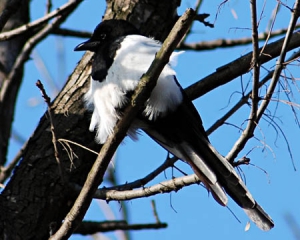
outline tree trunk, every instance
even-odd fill
[[[54,155],[52,139],[50,128],[49,118],[45,115],[41,119],[38,126],[30,140],[24,153],[23,158],[6,187],[0,196],[0,239],[48,239],[51,233],[55,232],[76,199],[77,195],[68,184],[76,183],[82,186],[95,158],[93,154],[81,148],[71,144],[65,148],[58,143],[60,161],[65,180],[67,184],[63,184]],[[94,134],[88,131],[90,117],[83,107],[82,97],[88,87],[88,81],[91,68],[92,54],[86,53],[53,103],[52,108],[55,130],[57,134],[57,139],[62,138],[70,140],[99,152],[100,146],[94,143]],[[181,3],[177,0],[157,0],[153,1],[139,0],[114,0],[108,0],[105,19],[115,18],[128,20],[138,27],[143,34],[152,36],[161,41],[165,38],[177,19],[177,7]],[[74,158],[70,158],[70,147],[75,154]]]

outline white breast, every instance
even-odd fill
[[[123,106],[126,100],[126,92],[134,90],[137,85],[140,78],[148,69],[154,58],[162,45],[154,40],[138,35],[129,35],[123,41],[120,49],[116,52],[116,56],[114,61],[108,72],[106,79],[102,82],[91,80],[90,88],[85,97],[87,105],[94,107],[93,113],[90,125],[90,131],[97,130],[96,140],[100,143],[104,143],[109,135],[111,134],[116,123],[120,116],[118,114],[115,109]],[[162,116],[168,112],[175,110],[182,100],[182,93],[174,78],[176,74],[169,64],[164,68],[150,97],[147,102],[144,113],[150,120],[154,120],[158,115]],[[171,61],[173,61],[177,54],[171,55]]]

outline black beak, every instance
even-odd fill
[[[100,44],[100,42],[98,41],[94,41],[90,39],[89,40],[78,45],[74,48],[74,51],[96,51],[98,48]]]

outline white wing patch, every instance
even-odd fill
[[[117,50],[115,59],[109,70],[105,80],[101,82],[95,81],[91,78],[91,83],[89,91],[85,95],[86,105],[94,108],[90,125],[90,131],[97,129],[96,141],[100,143],[104,143],[109,135],[113,132],[113,128],[120,117],[115,109],[124,106],[126,99],[126,93],[135,89],[141,76],[147,71],[155,56],[156,52],[160,50],[161,44],[152,39],[137,35],[129,35],[123,40],[121,49]],[[174,111],[181,102],[183,97],[180,89],[175,80],[176,73],[168,63],[161,74],[155,87],[146,103],[146,107],[144,113],[150,120],[154,120],[159,116],[163,116],[169,111]],[[171,56],[170,62],[174,62],[179,53],[176,53]],[[130,129],[131,136],[134,129]]]

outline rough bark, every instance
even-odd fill
[[[71,207],[77,195],[68,184],[63,184],[60,177],[57,164],[54,155],[50,126],[48,116],[43,116],[33,136],[30,140],[21,162],[15,171],[13,176],[0,196],[0,239],[48,239],[50,233],[55,231],[60,224]],[[84,110],[82,98],[88,87],[88,80],[92,58],[92,54],[86,53],[53,103],[52,108],[57,138],[64,138],[81,144],[99,152],[100,147],[93,142],[94,134],[88,132],[89,114]],[[144,34],[153,36],[157,39],[164,40],[177,18],[176,11],[179,1],[162,0],[148,1],[136,0],[116,1],[107,1],[107,8],[104,19],[114,18],[127,19],[139,27]],[[66,151],[59,144],[61,165],[64,172],[64,177],[67,183],[74,183],[82,185],[96,156],[79,147],[70,145],[76,156],[72,161]]]
[[[14,113],[16,99],[23,75],[23,69],[20,70],[12,81],[14,82],[13,86],[8,94],[6,94],[7,97],[3,99],[0,98],[0,117],[1,121],[0,128],[0,166],[5,164],[8,145]],[[7,41],[0,42],[0,90],[1,90],[3,83],[7,77],[12,68],[14,63],[28,37],[23,35]],[[22,25],[28,23],[29,19],[29,0],[21,1],[14,4],[15,8],[9,7],[11,1],[7,0],[2,0],[0,3],[0,13],[4,14],[6,8],[10,8],[12,10],[9,12],[13,13],[9,19],[4,26],[3,31],[10,30]]]

